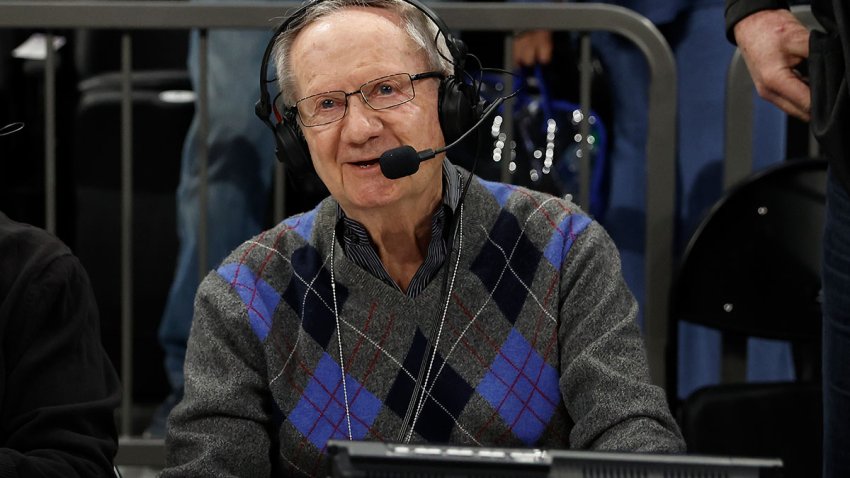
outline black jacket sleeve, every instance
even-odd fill
[[[741,20],[749,15],[761,10],[789,8],[789,4],[787,0],[726,0],[725,17],[727,39],[732,43],[736,44],[733,30],[735,25]]]
[[[0,477],[114,477],[113,460],[118,447],[114,413],[120,401],[120,389],[117,376],[101,344],[97,309],[87,275],[78,260],[56,239],[37,229],[43,236],[28,236],[21,240],[19,234],[13,247],[3,247],[11,241],[0,239],[0,333],[2,347],[0,360]]]

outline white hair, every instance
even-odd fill
[[[304,28],[323,17],[349,7],[367,7],[382,8],[395,13],[401,18],[404,29],[425,56],[430,69],[441,72],[447,76],[452,75],[454,67],[444,36],[440,34],[437,25],[420,10],[413,5],[402,0],[324,0],[314,2],[278,36],[275,42],[273,59],[284,104],[292,107],[296,101],[293,68],[291,61],[291,48],[296,37]]]

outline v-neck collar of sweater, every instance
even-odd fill
[[[367,229],[359,222],[347,216],[337,201],[336,206],[336,218],[335,223],[337,238],[336,248],[338,255],[342,255],[367,272],[370,276],[378,279],[388,286],[410,297],[415,298],[436,281],[443,282],[441,268],[445,264],[450,248],[449,228],[448,224],[452,223],[460,198],[461,174],[448,159],[444,159],[442,165],[442,174],[443,190],[441,206],[436,209],[432,216],[431,235],[426,257],[414,275],[406,291],[402,291],[401,287],[392,279],[381,260]]]

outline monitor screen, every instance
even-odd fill
[[[776,478],[782,476],[782,461],[777,459],[744,458],[690,455],[678,455],[511,448],[476,447],[424,444],[406,444],[333,440],[328,443],[328,456],[333,477],[342,478],[473,478],[496,477],[595,478],[707,478]]]

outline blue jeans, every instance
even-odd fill
[[[823,380],[824,402],[824,478],[850,477],[850,195],[831,175],[827,190],[827,206],[823,246]]]
[[[209,108],[207,218],[208,253],[206,259],[208,268],[213,269],[234,248],[260,231],[266,220],[274,159],[274,142],[271,133],[254,115],[254,104],[259,97],[259,70],[263,52],[271,34],[266,31],[246,31],[216,30],[208,34],[208,90]],[[194,297],[199,283],[198,256],[200,185],[198,152],[198,133],[199,119],[196,114],[185,141],[177,197],[177,220],[179,247],[176,271],[159,329],[159,339],[165,353],[165,367],[172,389],[179,393],[183,385],[183,367],[193,312]],[[194,32],[190,42],[189,67],[195,88],[198,92],[198,33]]]

